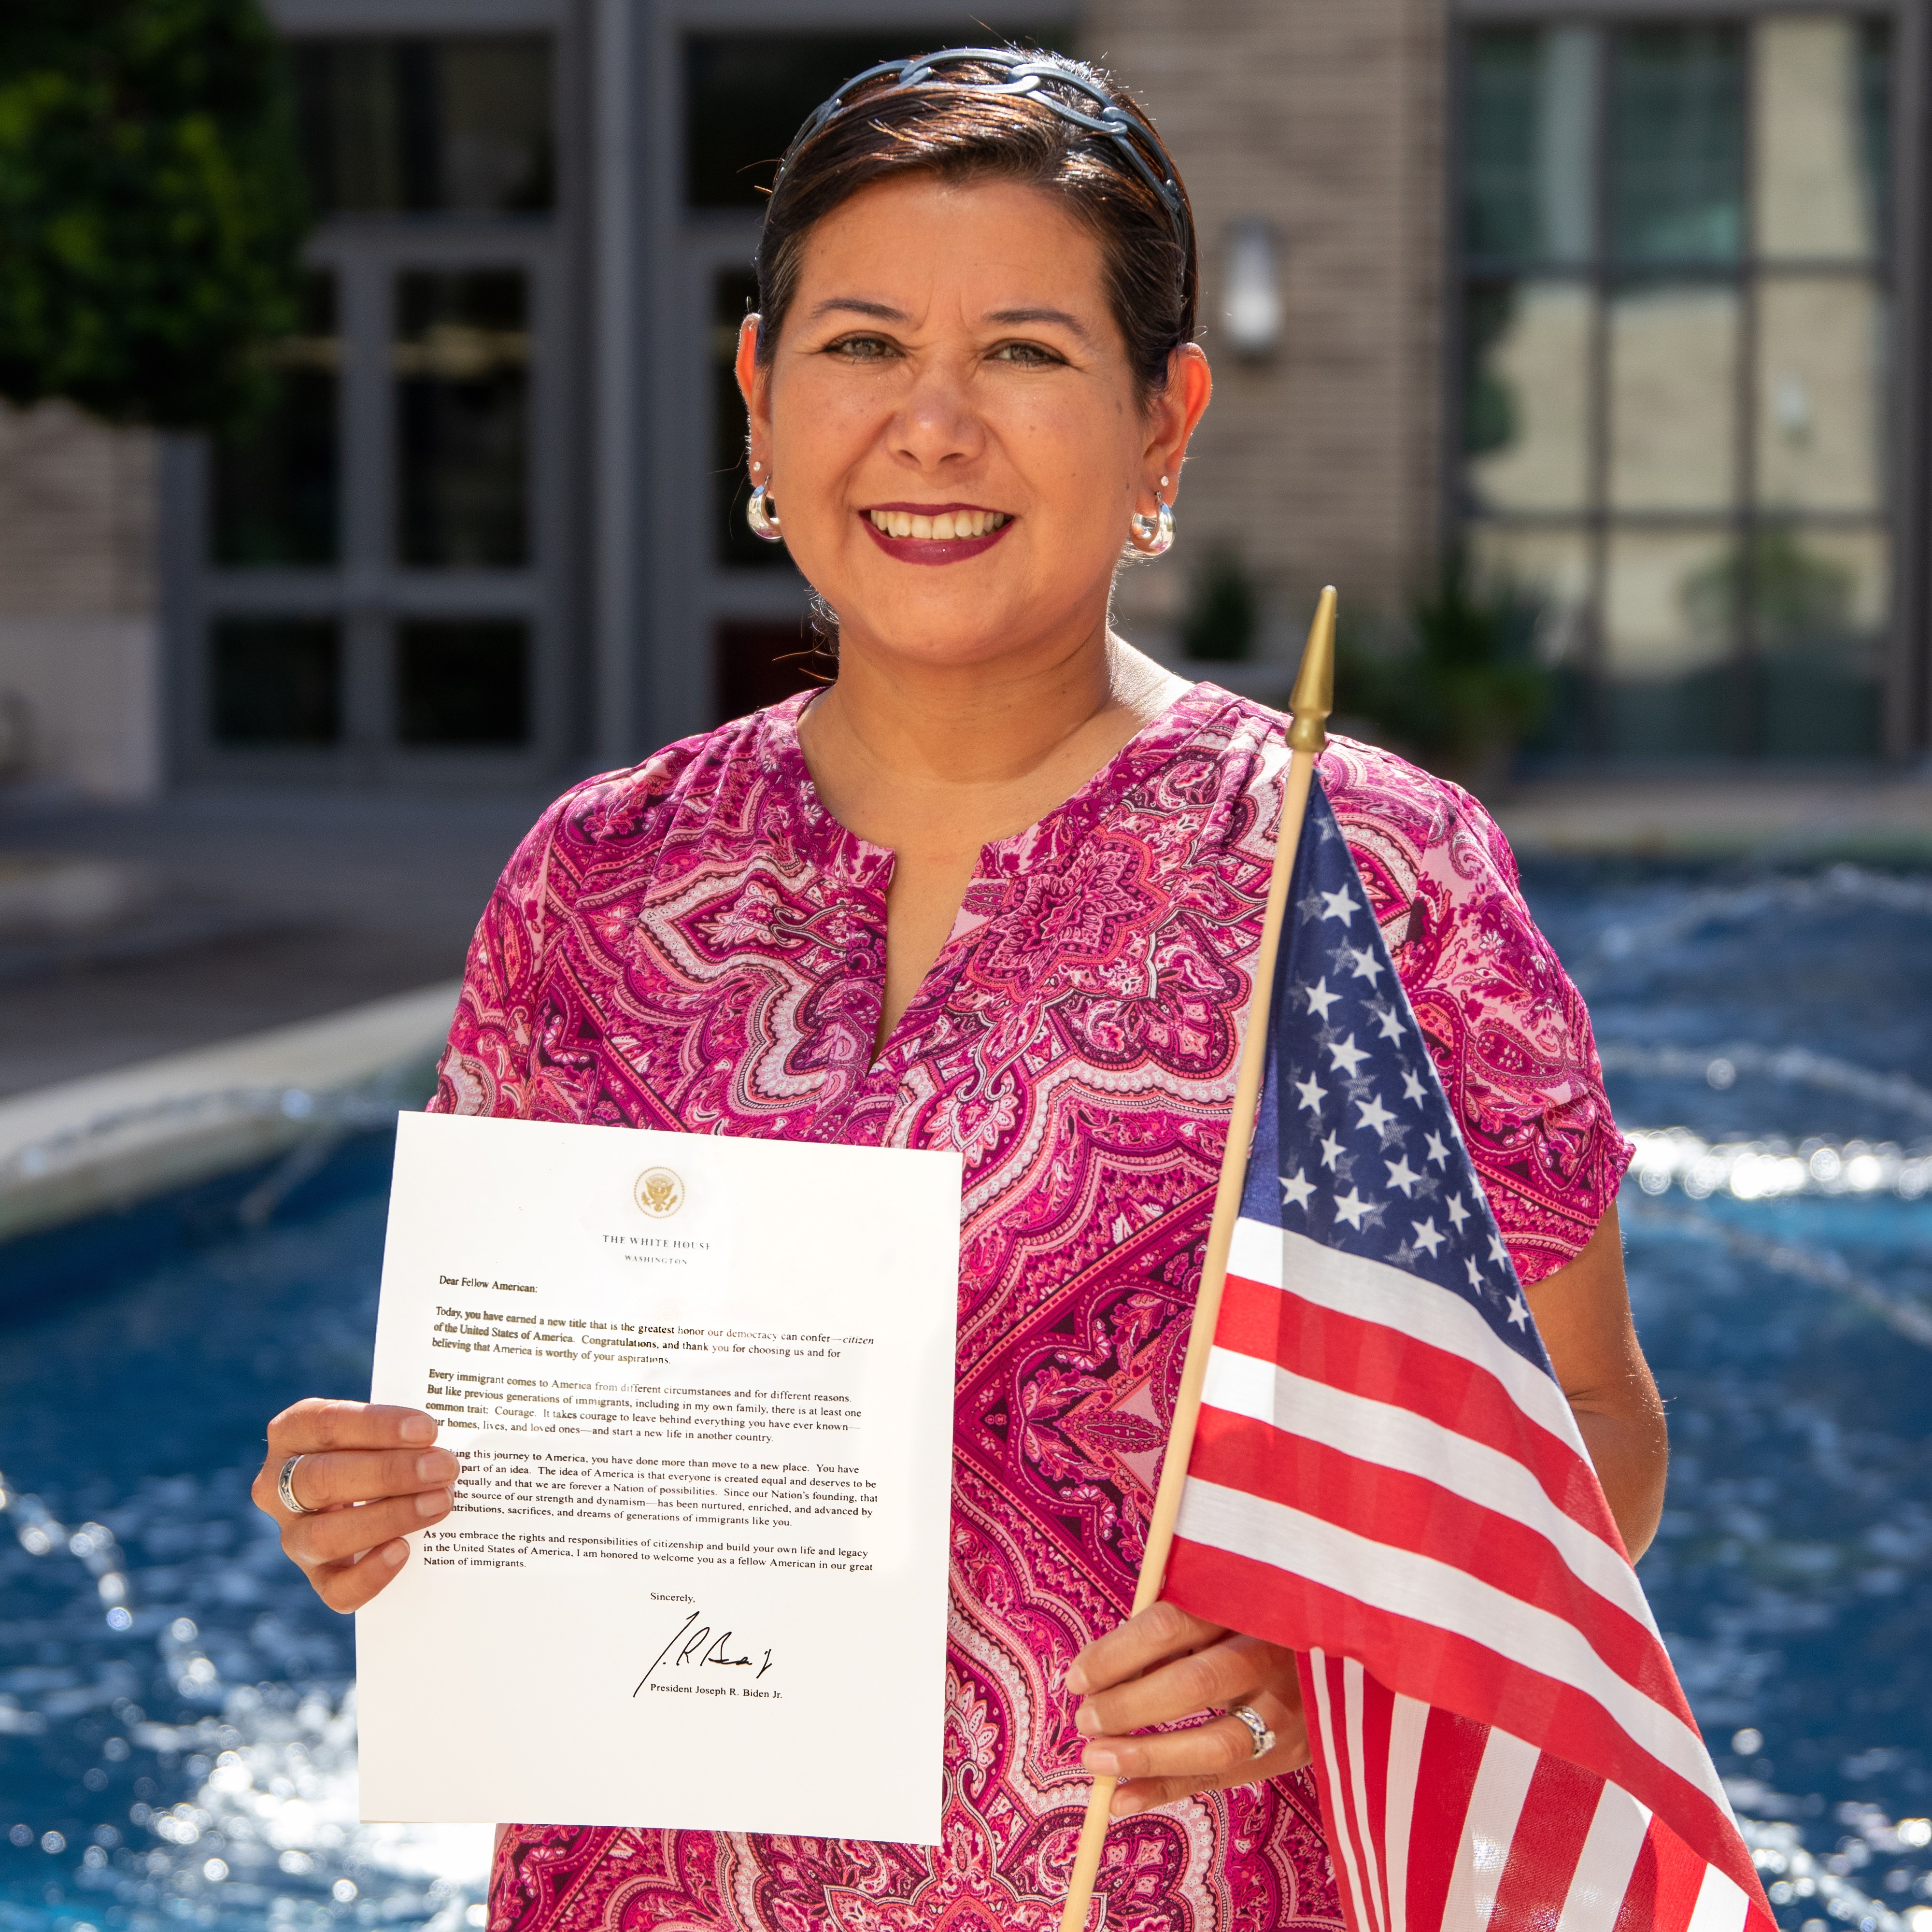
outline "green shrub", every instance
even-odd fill
[[[62,396],[110,421],[208,428],[244,422],[260,404],[273,378],[256,346],[295,327],[298,316],[298,248],[308,220],[282,49],[255,0],[5,0],[0,5],[0,394],[20,405]]]
[[[1459,551],[1448,556],[1435,584],[1411,598],[1399,642],[1394,648],[1371,650],[1354,636],[1346,640],[1338,661],[1337,710],[1370,721],[1400,748],[1452,776],[1488,770],[1507,758],[1542,719],[1550,699],[1550,679],[1534,653],[1540,602],[1506,580],[1478,580]]]
[[[1224,550],[1210,553],[1196,574],[1180,634],[1184,653],[1190,659],[1217,662],[1241,661],[1251,655],[1259,622],[1258,598],[1252,579],[1238,555]]]

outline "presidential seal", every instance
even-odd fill
[[[633,1193],[638,1205],[645,1214],[655,1219],[667,1219],[677,1213],[685,1202],[686,1189],[681,1178],[674,1171],[664,1167],[653,1167],[639,1175]]]

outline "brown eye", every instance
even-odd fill
[[[990,359],[1001,360],[1023,367],[1042,368],[1058,365],[1064,358],[1038,344],[1022,341],[1002,344],[993,351]]]
[[[876,361],[886,359],[893,352],[893,346],[877,337],[847,338],[830,345],[827,352],[854,361]]]

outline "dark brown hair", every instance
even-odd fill
[[[950,60],[941,73],[914,87],[903,86],[889,73],[841,92],[836,110],[808,120],[784,156],[766,211],[758,256],[760,363],[770,364],[798,281],[804,243],[812,226],[862,189],[883,179],[922,172],[955,182],[990,178],[1058,190],[1101,245],[1109,299],[1142,401],[1166,388],[1172,352],[1194,338],[1198,310],[1198,256],[1185,189],[1163,146],[1150,133],[1155,159],[1178,198],[1180,220],[1112,136],[1086,129],[1030,93],[992,91],[1008,74],[994,62]],[[1109,76],[1085,64],[1029,50],[1026,58],[1077,74],[1144,124],[1145,115]]]

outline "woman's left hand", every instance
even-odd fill
[[[1122,1778],[1111,1804],[1112,1816],[1130,1816],[1203,1791],[1235,1787],[1299,1768],[1310,1760],[1294,1652],[1207,1623],[1166,1602],[1159,1602],[1080,1652],[1066,1676],[1066,1688],[1084,1697],[1075,1714],[1076,1726],[1088,1740],[1082,1762],[1089,1772]],[[1254,1734],[1243,1720],[1230,1714],[1187,1730],[1148,1736],[1130,1735],[1213,1712],[1230,1712],[1240,1704],[1249,1706],[1275,1735],[1274,1749],[1256,1757]]]

